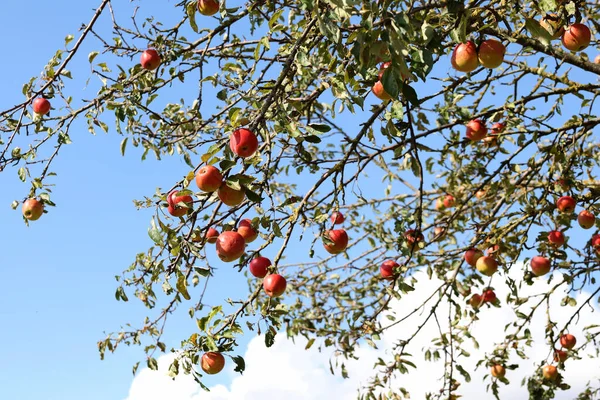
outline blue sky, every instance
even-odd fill
[[[122,347],[101,362],[95,345],[105,331],[115,331],[126,322],[139,323],[147,311],[132,295],[127,305],[114,300],[115,277],[132,262],[136,253],[147,249],[152,244],[146,233],[153,210],[136,211],[132,201],[153,193],[156,187],[168,188],[190,169],[176,157],[158,162],[151,156],[141,163],[138,151],[129,146],[126,158],[120,155],[119,144],[122,138],[113,133],[91,136],[81,120],[70,133],[73,144],[63,149],[52,170],[58,173],[53,199],[59,205],[27,228],[18,212],[10,209],[10,203],[25,196],[30,187],[17,179],[15,169],[0,173],[0,217],[7,229],[0,232],[0,243],[3,248],[0,264],[3,282],[0,298],[1,310],[0,349],[0,398],[19,400],[101,400],[126,398],[132,381],[131,366],[144,357],[142,349]],[[92,2],[59,1],[38,3],[4,2],[0,5],[0,27],[3,38],[17,36],[18,40],[4,40],[4,62],[0,64],[1,87],[0,110],[21,101],[21,84],[38,74],[68,34],[78,35],[77,28],[91,17]],[[207,296],[208,302],[221,302],[223,288],[247,291],[245,278],[224,265],[211,283]],[[184,314],[172,319],[165,342],[173,347],[195,324]],[[71,67],[80,84],[90,73],[85,55],[94,48],[85,47]],[[176,18],[172,0],[155,7],[144,4],[144,10],[150,14],[160,8],[162,19]],[[209,385],[224,383],[232,376],[223,374],[206,380]],[[79,96],[90,99],[95,91],[93,85]],[[241,343],[243,348],[252,337],[246,337]],[[195,85],[191,85],[191,93],[195,93]],[[78,94],[72,86],[71,93]]]

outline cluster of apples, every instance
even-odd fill
[[[454,47],[451,57],[451,66],[458,71],[467,73],[475,70],[480,65],[491,69],[496,68],[502,64],[506,50],[505,46],[500,42],[494,39],[488,39],[481,42],[478,48],[473,41],[470,40],[465,43],[461,43]]]
[[[230,187],[224,182],[224,178],[220,170],[212,165],[207,165],[200,168],[195,175],[195,181],[198,187],[202,192],[211,193],[216,191],[221,202],[228,206],[233,207],[239,205],[244,201],[246,196],[243,188],[239,190]],[[256,135],[248,129],[244,128],[238,128],[230,136],[230,147],[233,153],[240,157],[245,158],[251,157],[255,153],[258,148],[258,140]],[[179,195],[179,191],[173,190],[167,197],[168,211],[172,216],[181,217],[187,214],[192,210],[193,204],[193,198],[188,194]]]
[[[392,281],[397,277],[399,273],[399,269],[400,265],[396,261],[392,260],[385,260],[380,266],[380,273],[381,277],[385,280]],[[414,251],[418,249],[418,244],[424,241],[424,237],[422,233],[414,229],[410,229],[405,232],[404,237],[410,249]]]
[[[583,50],[588,47],[591,41],[591,31],[586,25],[579,23],[575,23],[565,28],[562,23],[560,18],[556,13],[551,13],[541,18],[540,24],[550,35],[554,39],[561,38],[562,43],[565,48],[571,51],[576,52]]]
[[[543,378],[549,381],[555,381],[559,374],[556,366],[547,363],[542,369],[542,374]],[[576,337],[571,334],[563,334],[559,341],[563,349],[571,350],[576,344]],[[504,366],[500,364],[496,364],[491,367],[491,375],[496,378],[502,378],[505,376],[506,370]],[[562,350],[555,350],[554,359],[555,362],[564,362],[567,357],[567,353]]]
[[[347,232],[343,229],[332,229],[324,232],[325,239],[323,242],[323,246],[327,252],[334,255],[342,253],[347,247],[349,240]],[[342,224],[345,220],[344,216],[341,212],[337,211],[331,214],[330,219],[333,225],[338,225]]]
[[[482,140],[488,144],[491,145],[497,144],[498,135],[502,133],[505,128],[505,124],[500,122],[493,123],[488,136],[488,129],[485,123],[480,119],[473,119],[466,124],[466,138],[472,141],[478,141]]]

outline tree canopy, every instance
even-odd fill
[[[524,359],[533,339],[548,342],[548,358],[531,360],[537,371],[524,382],[532,399],[548,399],[570,386],[560,375],[567,359],[586,352],[598,357],[600,325],[584,326],[584,337],[570,335],[582,309],[599,300],[600,238],[595,216],[599,211],[597,105],[600,58],[596,58],[599,9],[597,2],[550,0],[529,1],[375,1],[327,0],[223,2],[197,0],[174,3],[179,20],[166,22],[137,9],[125,16],[114,1],[102,0],[77,36],[70,35],[41,72],[23,86],[22,99],[0,113],[0,172],[15,171],[20,180],[30,185],[11,206],[22,209],[25,223],[43,223],[43,212],[53,212],[52,191],[62,190],[52,164],[70,142],[71,126],[84,119],[90,131],[122,135],[120,150],[127,157],[133,146],[158,159],[176,154],[190,167],[174,178],[172,187],[152,188],[135,206],[155,210],[147,232],[154,245],[132,257],[135,261],[117,278],[116,300],[144,302],[149,316],[98,341],[101,358],[123,345],[142,345],[148,367],[157,368],[156,354],[169,351],[161,339],[172,313],[188,313],[198,328],[183,333],[170,374],[191,373],[203,387],[203,376],[232,361],[240,373],[246,368],[237,346],[239,336],[263,333],[268,347],[284,332],[336,350],[342,359],[354,357],[359,346],[376,346],[381,334],[413,317],[420,326],[394,345],[394,353],[374,364],[373,379],[357,396],[361,399],[402,399],[409,395],[391,379],[396,373],[409,374],[421,349],[412,349],[411,342],[427,324],[439,325],[439,337],[423,355],[428,360],[444,359],[444,374],[429,398],[457,399],[471,378],[460,362],[477,342],[468,331],[491,306],[513,309],[515,319],[505,327],[505,340],[489,350],[479,364],[490,369],[489,390],[494,393],[510,380],[512,354]],[[223,287],[222,305],[206,305],[203,294],[219,270],[232,267],[248,278],[247,293],[230,293]],[[391,308],[394,300],[411,295],[418,270],[444,282],[410,310]],[[91,71],[88,81],[99,87],[94,98],[82,98],[70,69],[73,60],[87,58]],[[570,293],[560,301],[573,315],[566,324],[556,324],[548,308],[559,287]],[[532,338],[529,326],[534,313],[548,313],[545,338]],[[548,279],[553,289],[524,297],[522,289]],[[493,285],[500,280],[511,288],[507,298],[497,298]],[[579,398],[592,400],[600,390],[590,385]],[[332,364],[332,372],[347,375],[342,362]],[[449,303],[450,315],[438,315],[441,302]],[[302,251],[304,259],[285,257],[292,249]],[[580,292],[590,293],[583,302],[574,299]],[[192,86],[195,96],[180,95]]]

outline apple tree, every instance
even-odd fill
[[[135,205],[154,212],[148,228],[153,247],[139,252],[117,281],[116,300],[144,302],[149,317],[98,341],[101,357],[123,345],[141,345],[149,368],[157,368],[156,354],[169,351],[161,338],[173,313],[189,314],[198,327],[182,333],[170,374],[192,374],[201,386],[205,373],[216,373],[231,361],[241,373],[246,366],[236,343],[242,335],[263,334],[268,347],[282,334],[307,337],[309,345],[334,348],[342,358],[353,358],[359,346],[375,345],[383,333],[413,317],[419,320],[418,328],[396,342],[392,353],[376,362],[372,379],[359,393],[359,399],[408,398],[407,391],[393,383],[396,374],[411,374],[417,352],[410,344],[425,325],[439,324],[439,337],[424,354],[427,360],[444,359],[444,374],[428,398],[456,399],[471,379],[461,364],[475,340],[468,330],[491,306],[511,309],[515,319],[505,327],[505,340],[488,350],[479,365],[489,369],[488,388],[495,395],[517,366],[508,361],[512,355],[523,359],[533,340],[528,327],[535,313],[549,313],[545,336],[548,358],[525,360],[537,367],[525,383],[532,399],[548,399],[570,386],[560,373],[585,350],[598,356],[600,325],[579,327],[585,335],[571,335],[582,309],[599,300],[600,237],[595,216],[600,211],[598,173],[599,150],[597,137],[600,60],[595,58],[600,10],[595,2],[554,0],[376,1],[329,0],[221,2],[214,0],[187,0],[159,5],[172,20],[108,0],[101,0],[76,38],[70,35],[40,73],[23,86],[22,98],[0,113],[0,171],[14,171],[30,188],[11,206],[22,209],[25,223],[43,223],[43,213],[53,212],[52,190],[62,190],[51,164],[71,142],[69,132],[75,121],[85,121],[91,133],[103,131],[122,136],[120,150],[127,157],[132,147],[142,149],[142,157],[180,156],[188,167],[166,188],[151,188]],[[222,304],[207,306],[203,296],[218,272],[232,267],[248,282],[247,293],[222,293]],[[395,300],[413,295],[416,273],[444,281],[411,310],[394,309]],[[84,98],[70,81],[78,77],[69,69],[74,59],[88,60],[97,90],[95,98]],[[566,287],[568,296],[560,299],[572,316],[566,324],[555,323],[549,310],[550,300]],[[552,289],[527,297],[521,292],[541,281],[549,281]],[[511,293],[500,299],[493,290],[498,281],[508,284]],[[580,398],[591,399],[600,389],[589,386]],[[331,371],[347,376],[343,362],[337,362]],[[442,302],[449,305],[450,315],[438,315]],[[591,294],[577,302],[576,293]],[[85,46],[97,49],[84,55]]]

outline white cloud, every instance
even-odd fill
[[[407,339],[427,314],[416,314],[414,318],[389,330],[378,343],[379,351],[366,346],[359,350],[359,361],[345,361],[350,378],[345,380],[329,373],[329,353],[318,353],[316,344],[308,351],[304,351],[305,339],[296,339],[296,345],[283,334],[278,335],[273,347],[265,348],[263,336],[251,339],[245,354],[246,370],[242,376],[233,372],[233,364],[229,362],[224,372],[230,385],[214,385],[208,393],[199,388],[190,377],[182,376],[173,381],[165,373],[172,356],[163,356],[159,361],[160,369],[157,373],[144,368],[134,380],[127,400],[229,400],[266,400],[275,399],[296,400],[355,399],[358,387],[365,383],[373,373],[373,363],[379,356],[390,356],[389,350],[397,339]],[[481,381],[488,369],[484,367],[475,370],[475,362],[504,338],[504,327],[515,319],[512,310],[505,305],[499,309],[485,307],[480,313],[480,319],[472,327],[471,332],[480,344],[480,350],[469,349],[471,357],[461,359],[460,364],[472,375],[471,383],[463,383],[458,392],[463,396],[460,400],[491,399],[492,395],[486,392],[487,381]],[[426,392],[438,390],[441,385],[439,379],[443,373],[442,363],[425,363],[422,355],[433,339],[438,336],[437,326],[433,322],[424,328],[406,350],[413,355],[412,361],[419,367],[406,375],[397,374],[392,387],[403,387],[409,390],[413,399],[423,399]],[[501,385],[500,398],[527,398],[526,389],[521,386],[522,377],[531,374],[538,363],[550,356],[550,346],[545,342],[544,333],[546,322],[545,309],[535,315],[530,326],[535,343],[526,353],[529,359],[512,358],[511,362],[521,365],[517,370],[507,372],[507,377],[512,383],[508,386]],[[573,389],[567,392],[557,391],[557,399],[573,399],[584,387],[589,380],[597,379],[597,360],[584,358],[580,360],[569,359],[562,374]],[[415,292],[395,304],[393,308],[407,312],[413,309],[420,299],[430,294],[440,281],[430,281],[423,276],[418,282]],[[577,324],[569,330],[579,338],[583,338],[582,327],[597,319],[598,307],[585,307]],[[551,309],[551,316],[561,327],[575,309],[571,307],[560,307],[558,303],[562,295],[556,292]],[[550,287],[544,280],[538,280],[532,287],[524,286],[521,293],[542,293]],[[499,299],[504,299],[508,289],[497,278],[494,287]],[[440,316],[447,315],[447,304],[442,303],[439,308]],[[521,274],[515,266],[510,274],[516,279]],[[580,302],[587,297],[584,293],[577,298]],[[558,282],[557,275],[553,283]]]

